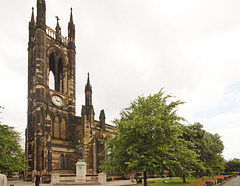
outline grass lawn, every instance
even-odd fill
[[[13,177],[11,178],[7,178],[8,181],[12,181],[19,180],[19,178],[17,177]]]
[[[169,181],[167,180],[169,179],[165,179],[166,182],[162,182],[162,180],[161,179],[157,180],[148,180],[148,186],[160,186],[158,185],[163,186],[187,186],[185,185],[193,181],[200,180],[202,179],[200,177],[199,179],[193,178],[187,178],[186,181],[188,183],[183,183],[183,180],[180,178],[175,178],[177,179],[172,179],[172,182],[167,182]],[[155,183],[150,183],[153,181],[155,181]],[[144,184],[140,184],[138,185],[142,185]]]

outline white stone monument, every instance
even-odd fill
[[[81,145],[78,149],[78,150],[80,154],[80,158],[76,164],[76,178],[75,182],[82,183],[86,182],[86,165],[87,165],[84,160],[83,157],[83,148]]]
[[[87,165],[83,159],[79,159],[77,163],[76,164],[76,178],[75,182],[81,183],[86,182],[86,165]]]
[[[106,179],[106,174],[104,173],[99,173],[98,176],[98,182],[102,185],[103,185],[107,182]]]
[[[59,183],[59,174],[58,173],[54,173],[52,174],[51,175],[51,184],[54,184]]]

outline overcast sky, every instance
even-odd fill
[[[187,103],[179,108],[179,114],[187,119],[189,123],[200,122],[206,131],[219,134],[226,148],[223,153],[224,159],[240,158],[239,138],[240,130],[240,7],[240,0],[238,0],[157,0],[46,0],[46,24],[55,30],[56,20],[55,16],[59,16],[63,36],[67,36],[67,26],[70,16],[70,8],[73,7],[73,17],[76,28],[76,66],[77,116],[81,112],[80,108],[84,103],[84,90],[87,79],[87,73],[90,72],[90,79],[93,89],[93,103],[95,111],[95,119],[99,118],[100,110],[104,108],[108,124],[119,115],[120,110],[129,105],[130,101],[141,95],[147,96],[156,93],[163,87],[167,93]],[[0,48],[0,105],[6,107],[0,115],[2,123],[11,125],[24,134],[27,122],[27,63],[28,23],[31,17],[32,7],[34,7],[36,17],[36,0],[26,0],[22,1],[8,0],[0,8],[1,37]]]

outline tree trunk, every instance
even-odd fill
[[[144,186],[147,186],[147,178],[146,169],[144,172]]]
[[[184,175],[183,178],[183,183],[186,183],[186,179]]]

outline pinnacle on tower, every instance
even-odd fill
[[[29,41],[28,45],[29,47],[33,47],[33,42],[35,35],[35,24],[34,13],[34,9],[32,6],[32,12],[31,19],[29,23]]]
[[[75,50],[75,26],[73,22],[73,18],[72,9],[71,7],[70,19],[68,25],[68,39],[69,43],[68,44],[68,48],[71,49]]]
[[[35,23],[34,12],[34,8],[32,6],[32,14],[30,23],[34,24]]]
[[[105,125],[105,119],[106,119],[104,110],[103,108],[100,112],[99,120],[103,131],[105,131],[106,130]]]
[[[69,22],[70,24],[74,24],[73,21],[72,8],[69,10],[71,10],[70,17],[70,21]]]
[[[61,32],[61,27],[59,25],[59,20],[60,20],[58,16],[56,16],[57,22],[56,29],[55,27],[56,31],[56,40],[61,41],[61,36],[60,38]]]
[[[100,112],[100,116],[99,117],[100,121],[102,120],[106,121],[104,120],[106,119],[104,110],[103,108]]]
[[[88,77],[86,86],[85,87],[85,92],[89,91],[92,92],[92,88],[90,84],[90,80],[89,76],[90,74],[88,72]]]
[[[87,84],[85,86],[85,105],[87,106],[91,106],[92,104],[92,87],[90,84],[89,72],[88,75]]]
[[[37,20],[36,18],[37,22],[37,26],[38,28],[42,28],[44,31],[46,27],[45,22],[46,24],[46,7],[45,0],[37,0]]]

